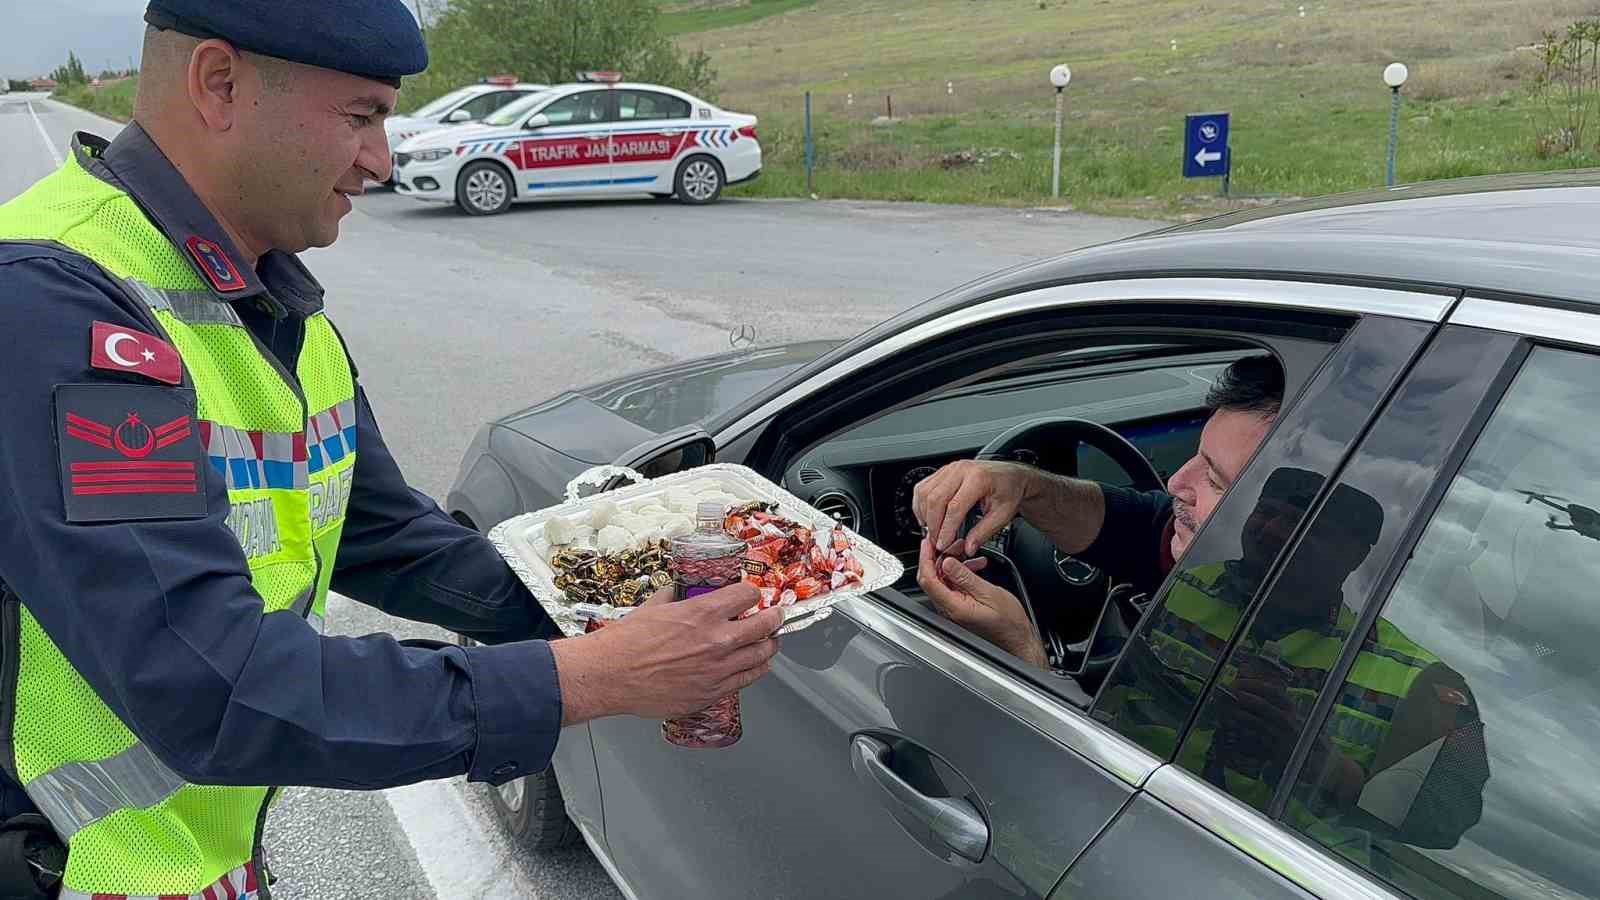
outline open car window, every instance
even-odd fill
[[[1053,563],[1048,543],[1033,567],[1048,573],[1031,586],[1023,606],[1048,610],[1049,625],[1061,633],[1062,660],[1096,651],[1107,663],[1087,678],[1038,669],[1006,653],[999,645],[942,617],[915,582],[921,528],[907,507],[917,482],[945,463],[971,456],[1011,426],[1043,417],[1082,418],[1123,434],[1159,471],[1155,486],[1194,454],[1205,419],[1204,397],[1217,373],[1235,358],[1266,353],[1280,359],[1293,392],[1305,387],[1334,347],[1324,320],[1315,331],[1303,330],[1292,316],[1266,323],[1253,311],[1231,331],[1228,319],[1190,309],[1195,327],[1174,326],[1170,336],[1147,326],[1137,311],[1118,308],[1101,329],[1016,325],[1022,337],[995,330],[989,346],[970,335],[950,348],[925,348],[906,360],[907,376],[877,375],[840,389],[841,397],[816,403],[832,411],[809,422],[775,424],[775,432],[806,447],[784,458],[785,484],[803,498],[854,519],[863,534],[901,557],[909,569],[903,581],[877,597],[1076,705],[1084,706],[1122,647],[1089,643],[1106,604],[1108,581],[1099,573],[1071,580]],[[1008,583],[1004,564],[991,560],[985,576],[1020,598],[1024,592],[1014,576]],[[1087,453],[1077,462],[1115,482],[1115,464]],[[1417,341],[1425,332],[1419,327],[1400,329]],[[1385,368],[1376,391],[1389,384]]]

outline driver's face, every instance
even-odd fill
[[[1210,515],[1224,494],[1242,470],[1271,427],[1273,420],[1253,414],[1224,409],[1214,412],[1203,430],[1197,454],[1169,479],[1168,489],[1174,498],[1174,533],[1171,546],[1174,559],[1181,558],[1201,525]]]

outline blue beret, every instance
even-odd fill
[[[422,72],[428,65],[428,53],[417,22],[401,0],[150,0],[144,19],[153,26],[205,39],[222,38],[243,50],[305,64],[341,71],[398,86],[400,77]]]

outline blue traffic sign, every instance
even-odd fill
[[[1229,149],[1229,113],[1219,113],[1188,115],[1186,119],[1183,173],[1186,178],[1227,176],[1230,170],[1231,156]]]

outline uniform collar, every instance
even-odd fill
[[[127,192],[153,222],[174,244],[216,299],[226,302],[253,301],[263,304],[278,318],[291,311],[305,317],[323,309],[323,289],[295,255],[273,250],[262,256],[254,269],[244,263],[244,256],[152,138],[136,122],[128,124],[111,143],[83,131],[74,136],[71,149],[79,163],[90,172]]]

